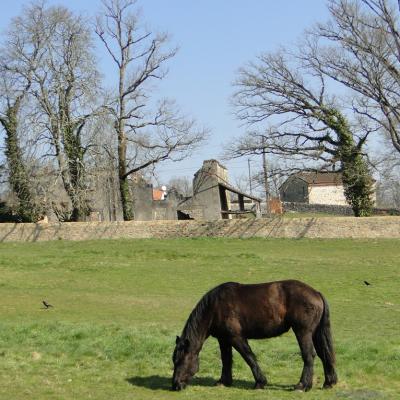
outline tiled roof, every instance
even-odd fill
[[[303,172],[295,175],[297,177],[303,180],[311,185],[328,185],[326,186],[335,185],[343,185],[342,178],[342,174],[339,172]]]
[[[164,199],[164,191],[159,189],[153,189],[153,200],[158,201],[160,201]]]

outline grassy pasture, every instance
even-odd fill
[[[0,399],[206,399],[213,398],[236,399],[395,399],[400,391],[400,240],[349,240],[179,239],[173,240],[135,240],[0,244]],[[337,350],[339,383],[335,390],[325,391],[320,390],[323,380],[321,362],[316,358],[314,388],[308,393],[290,392],[290,387],[298,381],[302,366],[297,344],[292,332],[275,339],[250,342],[270,383],[268,389],[254,392],[251,372],[238,355],[234,354],[234,387],[218,388],[212,386],[220,373],[219,351],[215,339],[207,340],[200,357],[200,371],[189,388],[181,393],[169,392],[172,365],[171,358],[175,337],[181,330],[192,308],[207,290],[224,281],[259,282],[292,278],[304,280],[325,294],[330,303],[334,335]],[[43,310],[41,303],[44,298],[54,305],[53,309]],[[370,286],[364,285],[363,280],[370,282]]]

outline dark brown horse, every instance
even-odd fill
[[[275,282],[256,284],[242,284],[230,282],[222,284],[205,294],[190,314],[181,336],[176,338],[176,345],[173,355],[174,370],[172,387],[175,391],[183,389],[199,369],[199,353],[204,342],[210,335],[218,339],[221,353],[222,365],[222,373],[218,384],[228,386],[232,385],[232,346],[239,352],[251,369],[255,380],[255,388],[262,388],[268,383],[246,339],[259,339],[279,336],[292,328],[299,344],[304,365],[300,380],[294,389],[307,391],[312,387],[314,358],[316,353],[322,361],[325,375],[324,388],[330,388],[338,381],[335,369],[335,356],[331,334],[328,304],[323,295],[304,283],[293,280]]]

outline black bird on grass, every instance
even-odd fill
[[[44,300],[42,302],[45,308],[46,309],[50,309],[48,308],[52,307],[54,306],[48,303]]]
[[[371,285],[370,283],[364,280],[364,282],[363,280],[364,284],[368,286]]]

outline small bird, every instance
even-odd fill
[[[46,309],[47,309],[51,307],[52,307],[54,306],[48,303],[44,300],[42,302],[45,308]]]
[[[364,284],[368,286],[371,285],[370,283],[364,280],[364,282],[363,280]]]

